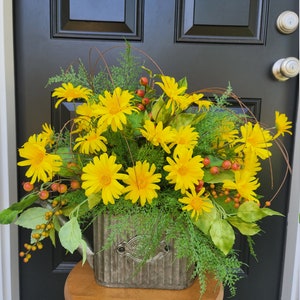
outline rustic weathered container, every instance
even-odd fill
[[[116,240],[112,247],[107,250],[100,251],[109,235],[108,229],[112,222],[117,222],[115,219],[113,220],[106,215],[97,218],[94,224],[94,271],[96,280],[98,284],[108,287],[121,287],[165,289],[184,289],[191,285],[194,280],[192,278],[193,268],[188,268],[186,259],[176,259],[175,251],[173,244],[167,245],[163,240],[160,244],[160,247],[152,258],[141,264],[142,259],[136,250],[140,243],[141,236],[137,236],[130,232],[127,237]]]

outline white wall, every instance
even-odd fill
[[[15,114],[14,75],[13,52],[13,37],[12,14],[12,0],[0,0],[0,210],[7,207],[11,203],[16,201],[17,197],[16,162],[16,158],[15,151],[16,147],[15,138]],[[0,227],[0,300],[15,300],[19,299],[18,251],[17,227],[6,225]]]
[[[285,253],[285,258],[283,272],[283,279],[281,300],[300,300],[300,222],[299,224],[300,202],[300,153],[300,106],[298,100],[298,106],[297,121],[293,126],[295,134],[294,157],[290,201],[289,209],[287,217],[288,221],[287,228],[286,246]],[[299,85],[300,87],[300,77],[298,77]],[[300,93],[298,96],[300,100]],[[300,29],[299,32],[298,30],[300,38]]]

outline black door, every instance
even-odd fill
[[[298,11],[298,0],[292,0],[126,0],[14,0],[16,71],[17,122],[18,136],[18,147],[34,132],[39,131],[42,123],[51,120],[51,90],[44,88],[48,78],[53,75],[79,57],[87,59],[90,48],[95,47],[103,50],[124,44],[124,39],[151,55],[159,64],[166,74],[170,74],[178,79],[187,74],[190,90],[212,86],[227,87],[229,81],[235,93],[254,108],[255,112],[263,123],[272,124],[275,109],[284,112],[293,120],[295,112],[298,87],[295,77],[281,83],[273,77],[271,70],[274,63],[279,59],[298,55],[298,33],[281,34],[276,27],[277,17],[284,11]],[[279,299],[280,295],[286,224],[286,218],[271,218],[262,225],[265,232],[255,239],[255,247],[259,261],[246,257],[249,266],[246,278],[240,281],[238,293],[234,299],[244,300],[257,299],[272,300]],[[21,300],[42,300],[63,299],[64,282],[71,268],[80,257],[66,257],[60,248],[53,250],[48,244],[43,251],[34,255],[29,264],[20,264]],[[288,205],[289,188],[287,182],[280,191],[272,208],[286,214]],[[284,174],[284,162],[278,153],[273,155],[273,172]],[[20,246],[28,240],[28,233],[20,230]],[[287,137],[285,141],[290,153],[293,143],[292,138]],[[262,182],[262,186],[269,186],[270,182]],[[275,188],[281,185],[279,181],[274,183]],[[272,192],[265,197],[272,197]],[[21,173],[19,181],[23,180]]]

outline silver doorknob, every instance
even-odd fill
[[[298,27],[299,21],[298,15],[295,12],[291,11],[284,11],[278,16],[276,24],[279,31],[280,32],[284,34],[290,34],[295,31]]]
[[[280,81],[285,81],[293,77],[295,77],[299,74],[300,68],[299,61],[297,58],[293,57],[287,57],[289,58],[284,58],[280,59],[274,63],[272,70],[272,72],[275,78]]]

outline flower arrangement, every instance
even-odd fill
[[[132,56],[128,45],[120,67],[107,67],[96,75],[89,74],[81,63],[78,73],[72,68],[52,78],[49,83],[62,82],[61,86],[55,88],[52,95],[56,100],[55,109],[67,102],[73,103],[75,114],[62,128],[54,128],[49,124],[43,124],[41,132],[31,136],[19,150],[20,160],[17,165],[26,168],[25,176],[29,179],[22,184],[26,193],[19,202],[0,212],[0,224],[13,223],[32,230],[31,240],[19,254],[27,263],[35,250],[43,248],[43,240],[49,237],[55,246],[56,232],[63,247],[72,253],[81,246],[84,260],[87,246],[82,232],[99,214],[123,215],[122,224],[112,230],[112,236],[127,229],[130,220],[141,233],[151,232],[149,243],[154,250],[161,239],[174,239],[178,257],[187,257],[192,265],[204,291],[206,272],[212,272],[218,281],[228,286],[233,294],[242,264],[234,247],[236,235],[241,235],[247,238],[251,252],[255,255],[251,238],[260,232],[259,221],[265,217],[281,214],[269,208],[271,200],[263,201],[257,190],[260,185],[259,174],[262,169],[261,162],[272,155],[271,148],[277,139],[286,133],[291,134],[291,123],[285,114],[275,111],[275,126],[269,130],[263,127],[232,92],[231,88],[215,90],[205,89],[188,94],[187,78],[179,80],[163,74],[155,74],[145,67],[140,68]],[[241,109],[238,114],[231,106],[230,98],[235,99]],[[64,224],[59,221],[63,217],[67,218]]]

